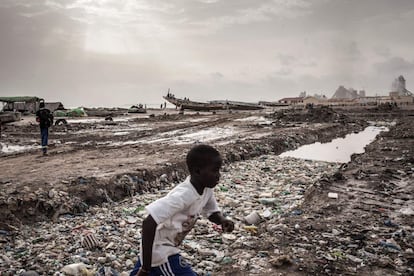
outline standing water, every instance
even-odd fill
[[[381,127],[375,126],[369,126],[363,130],[363,131],[346,135],[344,138],[337,138],[328,143],[323,143],[317,142],[313,144],[302,146],[295,150],[285,152],[280,155],[282,157],[290,157],[313,160],[331,162],[348,163],[351,159],[351,155],[355,153],[364,153],[364,147],[374,141],[376,137],[380,132],[390,130],[386,127],[382,126]]]

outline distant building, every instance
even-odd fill
[[[350,89],[346,89],[343,85],[339,86],[332,97],[332,99],[354,99],[359,97],[359,95],[357,91],[351,88]]]
[[[342,84],[338,87],[331,99],[328,100],[324,94],[315,94],[312,96],[307,96],[305,91],[300,93],[298,97],[293,97],[280,99],[278,103],[294,106],[320,105],[337,106],[369,106],[387,103],[390,103],[400,105],[410,105],[414,104],[414,96],[406,87],[406,81],[403,76],[399,76],[392,84],[392,90],[389,94],[389,96],[375,96],[367,97],[365,90],[360,90],[358,91],[352,88],[347,89]]]
[[[332,106],[347,106],[354,105],[357,103],[355,102],[357,99],[339,98],[340,99],[332,98],[326,101],[326,103],[327,105]]]
[[[299,105],[303,104],[304,97],[303,99],[303,97],[287,97],[289,98],[284,98],[279,100],[279,103],[293,105]]]
[[[370,97],[361,97],[354,100],[355,103],[361,105],[376,105],[378,102],[380,97],[372,96]]]
[[[394,97],[399,96],[412,96],[413,94],[409,91],[406,88],[406,82],[405,78],[401,75],[393,81],[392,86],[392,90],[390,93],[390,97],[392,92],[393,94]]]
[[[323,94],[314,94],[313,97],[315,97],[315,98],[323,100],[327,100],[327,97]]]
[[[383,101],[395,103],[398,105],[403,105],[412,104],[414,103],[414,99],[413,95],[410,91],[406,89],[406,82],[405,78],[401,75],[393,81],[392,86],[392,90],[389,94],[389,95],[390,96],[383,100]]]
[[[389,98],[391,102],[393,102],[399,105],[405,105],[414,103],[414,97],[411,95],[400,95],[399,92],[390,92]]]

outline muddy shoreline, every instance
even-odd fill
[[[413,272],[414,220],[411,211],[414,205],[413,193],[414,153],[414,112],[393,110],[386,114],[382,111],[342,111],[334,112],[325,110],[313,115],[306,111],[262,114],[231,114],[166,116],[144,119],[140,118],[126,124],[122,122],[109,126],[104,123],[92,125],[72,125],[69,130],[61,128],[53,131],[67,133],[64,139],[52,147],[50,157],[42,158],[33,151],[8,155],[0,157],[0,168],[11,173],[0,178],[1,191],[0,200],[3,256],[14,256],[21,254],[7,249],[21,239],[25,239],[25,234],[36,221],[48,225],[53,221],[61,223],[68,218],[81,218],[83,213],[97,213],[111,205],[117,206],[118,202],[135,202],[169,188],[169,183],[176,183],[186,177],[184,154],[193,143],[186,143],[186,133],[231,128],[230,136],[218,138],[209,142],[217,147],[224,157],[226,166],[240,172],[239,165],[267,155],[273,156],[305,144],[331,140],[362,129],[367,126],[367,121],[387,120],[396,122],[389,132],[379,135],[375,142],[366,147],[365,153],[352,156],[352,161],[306,185],[303,203],[295,209],[294,216],[290,211],[264,221],[257,225],[258,233],[247,237],[241,231],[237,236],[251,241],[240,247],[235,246],[230,256],[217,261],[220,266],[206,264],[217,275],[276,275],[335,275],[339,274],[354,275],[408,275]],[[80,145],[97,134],[96,141],[105,141],[108,128],[115,126],[117,131],[136,128],[139,123],[140,130],[135,133],[131,131],[126,137],[119,135],[119,145],[109,145],[96,143]],[[31,124],[22,130],[14,126],[7,130],[1,141],[15,141],[22,131],[34,137],[37,129]],[[245,258],[253,258],[260,262],[260,266],[245,266]],[[4,271],[9,271],[11,263],[3,260],[0,265]],[[184,248],[188,254],[203,255],[192,248]],[[132,138],[137,140],[144,139],[144,143],[127,144]],[[41,269],[29,259],[25,262],[34,269]],[[145,139],[153,139],[161,142],[149,145]],[[153,128],[142,130],[141,125],[149,123]],[[172,142],[179,133],[185,133],[176,143]],[[328,197],[328,192],[338,194],[338,199]],[[50,170],[50,174],[38,174],[41,169]],[[86,129],[91,130],[84,136],[78,133]],[[92,259],[98,261],[99,252],[95,252]],[[227,264],[222,262],[227,258],[234,260]],[[120,272],[125,269],[124,265],[119,265]],[[180,132],[171,132],[178,128]],[[69,140],[77,141],[73,145]]]
[[[51,219],[56,220],[58,216],[67,213],[78,214],[84,211],[90,206],[110,201],[118,201],[126,197],[135,195],[161,188],[164,182],[177,182],[183,179],[187,174],[183,156],[179,159],[172,155],[155,164],[144,164],[138,167],[124,169],[125,165],[121,163],[111,165],[113,173],[102,177],[95,177],[83,172],[69,178],[65,172],[59,173],[58,160],[64,159],[67,163],[77,152],[92,159],[90,166],[94,166],[101,161],[94,154],[100,150],[114,154],[118,151],[128,152],[132,146],[139,151],[143,147],[139,145],[126,145],[102,150],[97,144],[82,146],[78,145],[83,141],[91,141],[95,143],[104,137],[90,133],[86,136],[79,137],[71,150],[60,150],[58,145],[54,146],[46,158],[39,157],[37,152],[21,153],[3,157],[0,164],[5,164],[17,172],[11,178],[6,175],[0,178],[2,189],[0,193],[0,220],[4,223],[19,224]],[[326,142],[338,137],[342,137],[349,133],[361,131],[367,124],[360,120],[346,124],[342,122],[333,122],[312,124],[282,120],[268,125],[244,124],[242,127],[260,131],[265,128],[271,133],[267,136],[259,139],[244,139],[240,141],[231,142],[225,145],[216,145],[222,154],[226,163],[245,160],[265,154],[273,154],[277,155],[287,150],[294,149],[301,145],[317,142]],[[153,130],[135,135],[134,139],[145,137],[151,137],[154,133],[167,132],[178,127],[170,124],[178,119],[184,120],[195,116],[178,116],[174,115],[158,118],[140,119],[136,121],[147,123],[161,121],[164,125]],[[207,127],[230,124],[236,118],[240,119],[251,115],[226,115],[221,118],[216,117],[212,120],[206,116],[205,121],[189,124],[183,124],[182,128]],[[35,170],[41,173],[31,175],[30,179],[21,175],[24,170],[19,163],[22,159],[31,159],[39,165]],[[11,138],[24,132],[28,131],[31,136],[36,136],[37,126],[31,125],[23,129],[12,128]],[[170,146],[152,145],[143,150],[149,154],[157,155],[161,151],[166,152]],[[180,152],[187,152],[191,145],[179,145]],[[51,178],[47,179],[48,170],[53,170],[56,175]],[[72,125],[71,131],[82,129],[81,125]],[[57,132],[64,127],[59,127],[53,130]],[[68,139],[76,139],[69,135]],[[121,139],[128,140],[128,136]],[[115,172],[122,169],[122,173]],[[86,128],[97,127],[93,125]]]

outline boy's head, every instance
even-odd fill
[[[45,107],[45,103],[42,99],[39,103],[39,108],[44,108]]]
[[[219,152],[214,148],[208,145],[202,144],[193,147],[188,153],[186,159],[187,166],[191,176],[191,180],[197,182],[205,187],[212,188],[217,185],[220,177],[220,170],[222,163],[222,159]]]

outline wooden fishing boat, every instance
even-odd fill
[[[241,102],[233,101],[219,101],[201,102],[191,101],[188,99],[184,99],[176,98],[173,94],[168,93],[166,97],[165,95],[163,98],[181,110],[185,110],[185,109],[197,111],[203,111],[226,110],[260,110],[265,108],[261,105],[250,103]]]
[[[186,110],[203,111],[207,111],[222,110],[226,108],[221,104],[207,103],[201,102],[191,101],[187,99],[180,99],[170,95],[166,95],[168,96],[163,96],[164,99],[174,105],[181,110]]]
[[[231,101],[225,100],[227,101],[210,101],[209,103],[217,104],[221,104],[226,108],[224,109],[239,110],[260,110],[265,108],[261,105],[256,104],[252,103],[243,102],[235,101]]]

